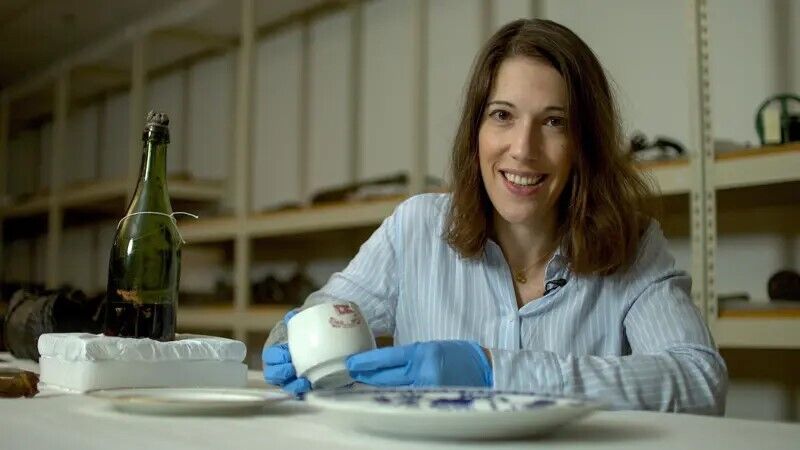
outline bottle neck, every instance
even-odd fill
[[[140,172],[140,178],[144,181],[159,180],[166,181],[166,161],[167,143],[147,140],[144,145],[143,154],[142,168]]]
[[[148,139],[144,144],[139,178],[135,192],[127,213],[145,211],[162,212],[170,214],[172,213],[167,187],[166,165],[167,161],[167,142],[163,141]]]

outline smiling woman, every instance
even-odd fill
[[[379,386],[477,386],[559,395],[596,397],[616,407],[715,414],[723,413],[728,373],[707,328],[690,298],[691,277],[675,268],[659,224],[641,207],[648,190],[622,152],[618,116],[604,70],[588,46],[567,28],[546,20],[518,20],[503,27],[486,43],[473,68],[453,149],[451,193],[414,196],[400,205],[363,246],[345,270],[332,276],[326,285],[307,299],[304,308],[323,302],[345,300],[357,303],[375,335],[393,335],[395,347],[372,350],[347,358],[348,374],[356,381]],[[307,379],[297,377],[288,348],[277,344],[285,341],[285,325],[275,326],[265,346],[264,360],[266,380],[297,393],[312,388]]]

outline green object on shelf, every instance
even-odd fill
[[[763,146],[768,144],[767,139],[768,130],[766,129],[765,116],[767,108],[776,102],[780,102],[780,114],[778,118],[779,134],[780,132],[779,142],[769,142],[769,144],[779,143],[783,144],[797,140],[800,140],[800,114],[793,115],[789,113],[789,102],[797,102],[800,106],[800,96],[789,93],[776,95],[765,100],[758,108],[755,119],[755,126],[761,145]]]
[[[124,216],[118,225],[110,257],[104,331],[105,335],[154,339],[162,341],[175,340],[176,314],[179,286],[181,251],[181,238],[175,223],[167,188],[166,167],[166,154],[169,141],[169,120],[165,114],[149,112],[143,136],[144,147],[139,179],[135,192]]]

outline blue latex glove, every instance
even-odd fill
[[[311,389],[311,384],[307,378],[303,377],[297,378],[295,368],[292,363],[291,356],[288,348],[288,344],[284,343],[265,348],[262,354],[262,358],[264,377],[268,383],[282,387],[286,391],[295,395],[307,392]],[[283,320],[285,324],[298,312],[293,310],[286,314]]]
[[[387,347],[352,355],[345,362],[352,378],[361,383],[379,386],[401,386],[424,387],[449,386],[468,386],[491,387],[493,383],[492,369],[484,351],[476,342],[470,341],[451,340],[426,342],[394,347]]]

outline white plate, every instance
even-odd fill
[[[214,415],[253,414],[261,412],[266,405],[289,399],[289,395],[281,392],[258,389],[185,388],[138,388],[134,389],[115,389],[90,392],[89,395],[109,400],[113,408],[120,411],[141,414],[178,415]]]
[[[602,407],[601,403],[585,399],[563,398],[521,392],[497,391],[486,389],[473,389],[443,388],[439,389],[375,389],[312,391],[306,396],[309,403],[330,411],[357,430],[378,434],[444,439],[506,439],[545,433],[557,427],[582,418]]]

